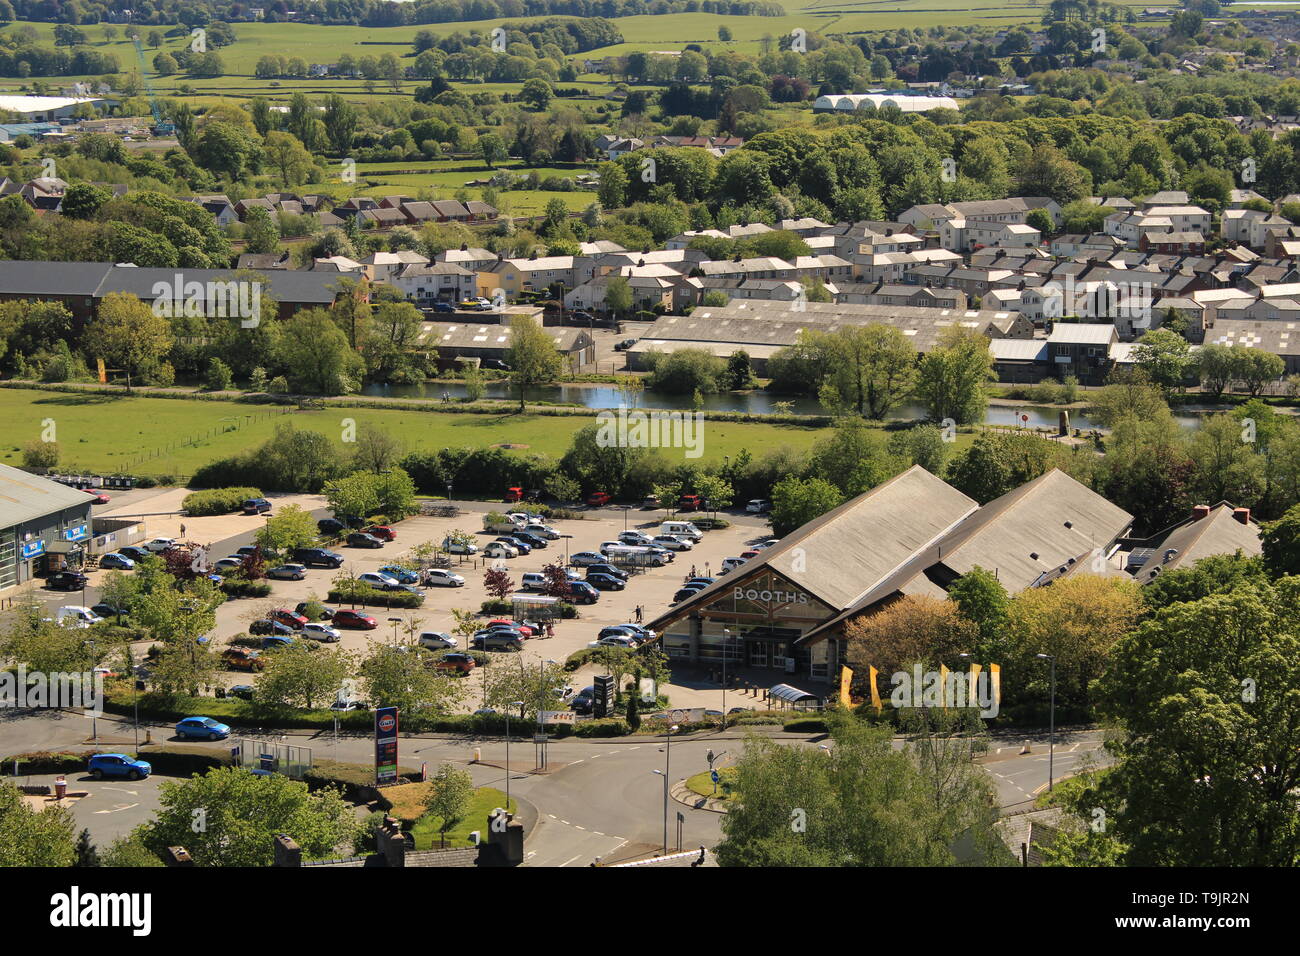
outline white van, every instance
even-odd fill
[[[687,537],[694,542],[699,542],[703,537],[703,533],[690,521],[664,521],[659,531],[659,535],[671,535]]]
[[[95,614],[90,608],[83,606],[65,606],[59,608],[56,615],[56,621],[60,626],[74,628],[88,628],[94,624],[100,622],[104,619]]]

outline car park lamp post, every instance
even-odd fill
[[[725,703],[726,683],[726,668],[728,653],[728,646],[730,642],[731,632],[729,628],[724,628],[723,631],[724,638],[722,644],[722,715],[719,732],[725,729],[727,715]]]
[[[505,713],[506,723],[506,730],[505,745],[506,749],[505,764],[505,779],[506,809],[509,813],[510,801],[510,769],[509,758],[510,736],[510,712],[516,706],[520,708],[522,720],[523,714],[523,709],[525,705],[523,701],[513,701],[506,705]]]
[[[668,811],[671,735],[679,729],[679,725],[672,725],[666,730],[665,767],[663,771],[653,769],[652,773],[662,776],[664,785],[663,814],[663,855],[666,856],[668,852]]]
[[[1040,653],[1036,655],[1039,659],[1044,659],[1050,661],[1051,670],[1050,683],[1049,750],[1049,780],[1048,791],[1052,792],[1054,780],[1054,744],[1055,740],[1054,719],[1056,688],[1055,667],[1056,659],[1055,655]]]
[[[393,641],[392,639],[393,646],[397,646],[397,633],[398,625],[402,623],[402,619],[399,617],[391,617],[387,620],[393,625]]]

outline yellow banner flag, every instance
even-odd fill
[[[948,688],[948,682],[949,672],[945,665],[941,664],[940,669],[940,699],[942,708],[946,709],[949,697]]]
[[[882,704],[877,683],[878,670],[873,666],[869,666],[869,682],[871,698],[872,703],[878,715],[882,709]]]
[[[995,705],[1000,707],[1000,665],[994,664],[989,664],[990,679],[992,690],[992,694]]]
[[[846,708],[852,708],[852,703],[850,693],[850,686],[853,672],[851,668],[842,665],[841,669],[840,686],[840,702]]]
[[[967,707],[975,706],[975,703],[978,698],[978,680],[982,667],[980,664],[972,662],[970,666],[969,681],[966,697],[967,697]]]
[[[98,358],[97,363],[98,379],[101,384],[107,384],[107,372],[105,362],[103,358]]]

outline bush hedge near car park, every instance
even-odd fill
[[[242,510],[243,502],[249,499],[262,497],[261,491],[253,487],[228,487],[190,492],[183,500],[182,507],[189,517],[196,517],[227,514]]]
[[[19,753],[5,756],[2,760],[3,773],[21,776],[33,774],[67,773],[85,769],[90,756],[99,751],[88,750],[79,752],[65,751],[37,751]],[[18,767],[15,771],[15,761]]]
[[[783,729],[788,732],[799,733],[825,733],[829,731],[826,722],[823,718],[798,718],[787,722],[783,725]]]
[[[356,582],[342,586],[332,586],[327,595],[327,601],[338,605],[359,604],[364,607],[375,606],[410,609],[419,607],[423,604],[424,598],[411,592],[403,591],[385,592]]]
[[[264,580],[253,581],[243,578],[226,578],[221,585],[221,590],[228,596],[234,598],[262,598],[271,595],[271,586],[269,582]]]
[[[575,735],[584,738],[605,738],[623,736],[629,734],[631,730],[626,720],[619,718],[603,718],[590,720],[576,725],[575,730]]]

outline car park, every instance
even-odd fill
[[[52,590],[77,590],[85,587],[89,583],[86,575],[76,571],[62,570],[49,575],[46,579],[46,587]]]
[[[457,640],[448,633],[427,631],[419,635],[417,642],[421,647],[437,650],[442,649],[449,649],[457,647]]]
[[[119,552],[109,552],[101,557],[99,561],[100,568],[118,570],[132,570],[135,565],[134,560]]]
[[[595,572],[589,569],[585,577],[585,581],[597,589],[603,591],[623,591],[626,587],[626,582],[621,578],[601,572]]]
[[[135,562],[141,561],[151,556],[152,552],[138,546],[128,545],[118,549],[118,553],[123,555]]]
[[[396,580],[385,574],[378,572],[364,572],[356,577],[359,582],[378,589],[383,589],[400,584]]]
[[[463,576],[444,569],[425,569],[422,575],[422,580],[425,585],[443,587],[463,587],[466,582]]]
[[[323,643],[337,643],[341,638],[340,632],[332,626],[318,622],[309,622],[302,627],[301,632],[303,637]]]
[[[300,564],[285,564],[270,569],[266,571],[266,576],[271,579],[278,580],[304,580],[306,576],[306,568]]]
[[[334,612],[331,624],[336,627],[354,629],[374,629],[378,627],[377,619],[361,612],[349,609],[341,609]]]
[[[443,540],[442,547],[448,554],[467,555],[473,555],[478,553],[479,549],[475,543],[468,541],[448,539]]]
[[[116,753],[93,754],[89,759],[87,769],[90,776],[96,779],[120,779],[139,780],[149,776],[152,770],[151,764],[124,754]]]
[[[420,584],[420,577],[419,573],[413,570],[396,565],[387,565],[380,568],[379,572],[388,576],[394,579],[401,584]]]
[[[285,608],[277,608],[268,614],[268,619],[284,624],[294,630],[300,630],[310,622],[307,617]]]
[[[348,535],[346,539],[347,545],[352,547],[372,549],[377,549],[383,547],[383,541],[365,532],[353,532]]]
[[[268,618],[254,621],[249,626],[248,633],[254,636],[291,637],[294,633],[294,629],[283,623]]]
[[[210,717],[198,716],[184,718],[175,725],[176,735],[186,739],[204,739],[213,741],[226,738],[230,735],[230,727]]]

